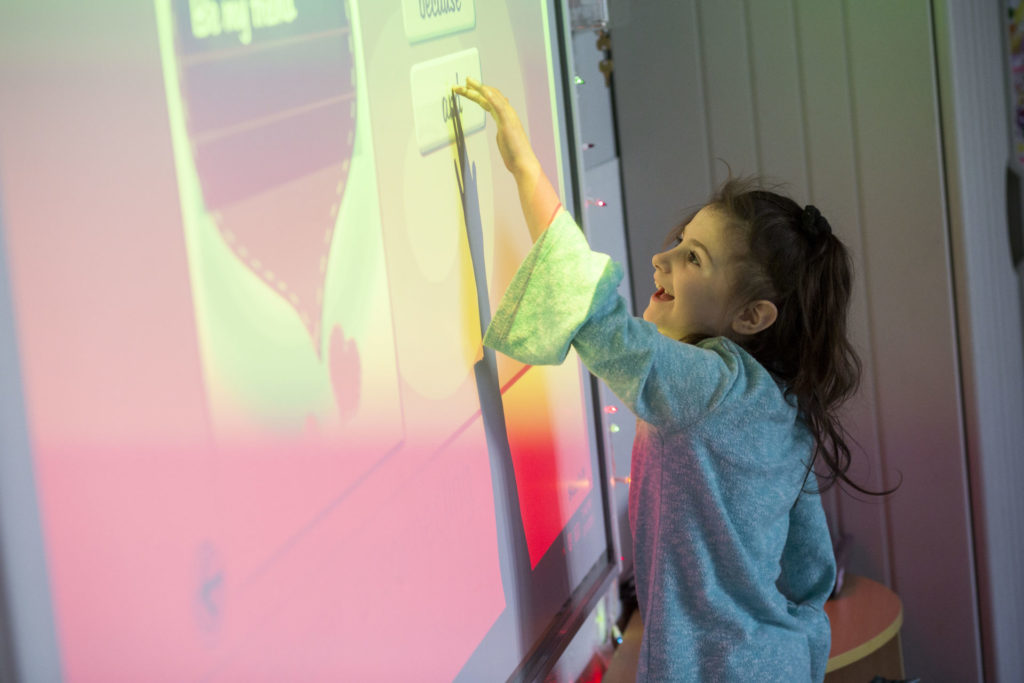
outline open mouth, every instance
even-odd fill
[[[665,289],[663,287],[659,287],[657,291],[653,294],[652,298],[661,301],[670,301],[675,300],[673,296],[666,293]]]

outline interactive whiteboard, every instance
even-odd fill
[[[500,87],[517,109],[546,170],[571,208],[574,190],[557,9],[550,0],[160,0],[126,3],[34,3],[0,9],[0,215],[5,255],[3,316],[4,427],[24,440],[4,439],[4,528],[34,529],[40,543],[5,534],[3,551],[9,650],[22,677],[57,668],[65,680],[495,680],[527,676],[565,638],[566,617],[613,571],[603,469],[594,435],[589,378],[574,356],[559,367],[529,367],[481,348],[481,332],[530,244],[513,183],[494,144],[494,124],[468,101],[452,102],[448,88],[468,75]],[[452,132],[456,113],[465,136],[462,161]],[[43,612],[49,620],[25,625],[22,614]]]

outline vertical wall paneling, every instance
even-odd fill
[[[861,486],[873,490],[885,489],[882,476],[884,455],[880,442],[872,313],[873,307],[868,288],[872,265],[866,257],[865,235],[861,223],[858,162],[843,13],[840,4],[801,0],[796,3],[795,20],[800,58],[806,151],[797,163],[805,163],[809,180],[809,201],[821,208],[839,236],[851,251],[854,267],[854,289],[849,320],[851,340],[862,360],[864,370],[860,390],[844,411],[846,426],[854,438],[849,476]],[[859,495],[853,496],[835,491],[840,531],[852,537],[853,549],[848,570],[886,582],[891,582],[889,544],[885,501]]]
[[[720,161],[725,161],[737,177],[758,172],[757,145],[754,122],[756,117],[754,94],[750,86],[752,78],[744,4],[741,0],[704,0],[698,3],[698,36],[702,54],[703,78],[710,145],[712,183],[715,187],[727,179],[729,171]]]
[[[783,191],[805,201],[809,195],[807,169],[805,162],[804,119],[798,45],[796,33],[794,8],[791,0],[747,0],[745,4],[747,49],[750,63],[756,146],[759,165],[755,170],[769,182],[784,183]]]
[[[819,205],[852,253],[857,273],[850,320],[852,339],[865,364],[861,390],[843,414],[856,442],[851,477],[875,490],[895,485],[903,474],[903,488],[885,500],[831,492],[825,503],[842,530],[855,536],[850,570],[890,584],[904,603],[903,641],[908,675],[930,680],[977,680],[981,674],[980,648],[958,336],[967,323],[955,313],[948,223],[957,228],[957,213],[948,216],[931,12],[929,2],[781,0],[664,3],[634,0],[627,26],[615,26],[617,108],[628,228],[638,299],[647,300],[652,245],[660,242],[666,225],[658,220],[687,205],[673,194],[699,204],[718,181],[715,157],[723,157],[735,172],[758,172],[786,183],[795,200]],[[988,448],[1014,449],[1015,465],[971,459],[973,487],[983,486],[993,502],[973,504],[988,515],[989,549],[1003,543],[1000,568],[989,567],[991,583],[1020,604],[1019,585],[1009,577],[1024,564],[1024,550],[1004,538],[1024,538],[1019,478],[999,479],[1024,468],[1018,431],[1000,434],[1000,400],[1014,398],[1022,382],[1015,372],[1000,377],[998,366],[974,369],[964,362],[967,391],[984,395],[969,437]],[[986,337],[973,326],[972,354],[978,358],[1015,336],[991,319]],[[1019,641],[1017,605],[991,617]],[[976,274],[969,285],[957,280],[957,303],[989,294],[975,291]],[[979,16],[997,5],[995,0],[956,9]],[[998,254],[983,251],[976,268],[995,270]],[[989,35],[984,48],[966,39],[958,48],[975,54],[994,44]],[[1022,310],[1020,300],[999,300],[1004,309]],[[961,219],[962,235],[972,235],[974,222]],[[972,218],[981,217],[980,205],[961,209]],[[1018,427],[1024,429],[1017,403],[1010,402]],[[997,519],[997,504],[1016,513]],[[1001,199],[988,198],[985,206],[1002,208]],[[665,101],[678,105],[670,113],[657,105]],[[657,95],[637,99],[645,89]]]
[[[967,3],[936,1],[935,6],[935,34],[945,142],[950,224],[962,360],[968,452],[986,679],[994,681],[1018,681],[1024,668],[1024,583],[1024,499],[1019,495],[1024,483],[1024,339],[1020,276],[1011,263],[1005,211],[1004,172],[1011,148],[1007,123],[1010,110],[1007,94],[1009,78],[1005,70],[1005,25],[999,20],[1005,3]]]
[[[930,10],[925,2],[892,3],[885,0],[859,0],[844,4],[865,255],[869,263],[868,294],[872,303],[872,331],[883,450],[886,456],[887,484],[895,483],[897,470],[904,474],[903,486],[889,503],[892,544],[893,587],[903,600],[906,628],[903,641],[908,671],[927,680],[977,680],[980,675],[980,654],[960,396],[958,358],[946,222]]]
[[[615,67],[615,104],[622,171],[635,309],[643,312],[652,291],[652,255],[660,250],[669,229],[685,215],[686,208],[704,201],[710,190],[708,149],[702,87],[695,3],[691,0],[664,2],[638,0],[630,5],[628,14],[611,16]]]

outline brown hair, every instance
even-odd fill
[[[740,304],[763,299],[773,302],[779,312],[775,323],[751,336],[734,339],[785,386],[786,397],[794,397],[802,419],[814,436],[815,448],[808,473],[819,459],[827,465],[822,492],[841,480],[866,495],[885,495],[897,489],[879,492],[867,491],[846,476],[851,458],[847,439],[852,440],[837,417],[838,408],[857,391],[862,365],[847,337],[847,318],[852,282],[852,262],[846,246],[832,233],[830,224],[814,206],[802,207],[788,197],[760,187],[758,180],[729,178],[707,203],[722,215],[733,239],[741,246],[733,275],[733,296]],[[688,221],[675,229],[672,237],[678,237]]]

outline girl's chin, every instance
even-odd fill
[[[671,337],[672,335],[666,331],[658,321],[655,316],[651,314],[650,307],[643,313],[643,319],[648,322],[653,323],[661,334]]]

